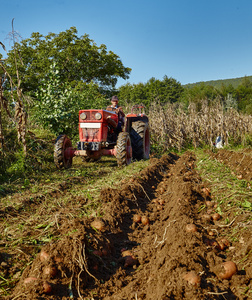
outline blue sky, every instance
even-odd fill
[[[127,83],[147,82],[151,77],[162,80],[165,75],[174,78],[183,84],[204,81],[240,77],[252,75],[252,0],[70,0],[12,0],[1,2],[1,11],[0,39],[9,49],[10,43],[7,36],[11,29],[11,22],[14,17],[14,29],[25,39],[30,37],[32,32],[38,32],[46,36],[50,32],[59,33],[73,26],[77,28],[79,36],[86,34],[98,45],[105,44],[107,48],[117,54],[123,62],[124,66],[132,68],[129,80],[118,80],[118,86]],[[0,53],[5,54],[1,48]]]

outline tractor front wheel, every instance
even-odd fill
[[[149,127],[148,123],[146,123],[142,121],[137,121],[132,123],[132,128],[130,133],[132,144],[132,146],[133,158],[138,160],[145,159],[149,159],[150,149],[150,136]]]
[[[54,162],[57,168],[59,169],[66,168],[66,169],[71,167],[72,165],[72,157],[68,157],[66,154],[67,147],[68,148],[72,148],[72,144],[70,139],[65,135],[60,135],[56,140],[54,147]]]
[[[125,132],[121,132],[118,136],[117,143],[116,155],[118,166],[123,166],[128,165],[131,163],[132,155],[132,150],[130,137],[129,133]]]

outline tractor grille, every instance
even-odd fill
[[[87,120],[91,120],[91,116],[90,118],[91,115],[91,112],[89,111],[85,111],[85,112],[87,116]]]
[[[95,118],[95,114],[98,112],[95,111],[85,111],[85,112],[87,116],[86,120],[97,120]]]
[[[98,142],[99,138],[99,128],[82,128],[82,130],[83,140],[88,141],[93,141],[97,140]]]

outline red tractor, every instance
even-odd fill
[[[122,132],[119,127],[118,116],[116,112],[105,110],[79,110],[79,141],[77,144],[77,149],[72,147],[72,144],[69,138],[63,134],[58,137],[55,143],[54,152],[54,161],[58,169],[59,168],[69,168],[72,164],[72,160],[74,156],[81,156],[85,161],[94,160],[99,160],[102,156],[107,155],[116,156],[117,160],[118,166],[129,165],[133,159],[140,160],[149,158],[150,148],[150,135],[148,122],[148,118],[143,111],[144,107],[143,105],[136,105],[132,107],[131,113],[126,115],[124,127]],[[137,114],[133,112],[139,110]]]

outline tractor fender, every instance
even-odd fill
[[[114,128],[118,127],[117,126],[117,123],[114,118],[111,117],[113,116],[109,116],[108,118],[107,116],[107,121],[109,125],[110,125]]]

